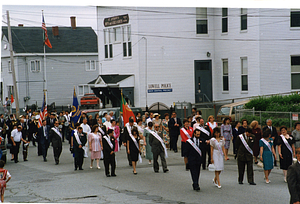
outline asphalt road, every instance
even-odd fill
[[[51,146],[48,151],[48,162],[43,162],[42,156],[37,156],[37,151],[35,147],[29,146],[29,157],[27,162],[22,161],[22,155],[19,156],[20,162],[16,164],[11,161],[9,154],[6,167],[12,175],[11,181],[7,184],[7,188],[5,192],[5,202],[20,203],[20,202],[31,203],[131,203],[199,203],[203,204],[210,203],[255,203],[264,204],[275,203],[282,204],[289,203],[289,195],[287,185],[283,180],[283,175],[281,170],[277,166],[272,172],[270,176],[271,183],[267,185],[264,181],[264,177],[263,170],[255,165],[254,171],[256,186],[250,186],[247,182],[246,175],[242,186],[237,183],[237,167],[236,162],[232,156],[230,160],[225,162],[225,171],[220,175],[222,188],[220,190],[211,183],[215,173],[205,170],[201,170],[200,185],[202,191],[198,192],[192,190],[192,183],[189,171],[185,171],[183,160],[180,156],[180,152],[174,153],[169,151],[169,157],[167,160],[169,172],[163,173],[160,168],[160,173],[154,173],[152,166],[144,158],[142,164],[138,164],[137,169],[138,175],[133,175],[132,170],[127,161],[124,147],[116,154],[117,162],[116,177],[107,178],[104,173],[104,166],[102,160],[100,164],[101,170],[95,168],[95,163],[93,169],[89,168],[90,162],[89,158],[85,159],[84,164],[84,171],[74,171],[73,158],[69,151],[68,145],[65,141],[59,165],[55,165]]]

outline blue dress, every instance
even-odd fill
[[[263,147],[263,152],[262,156],[263,160],[263,166],[264,170],[269,170],[273,169],[274,165],[273,154],[265,143],[261,140],[259,140],[259,147]],[[271,138],[270,138],[269,144],[270,144],[272,150],[273,143],[273,139]]]

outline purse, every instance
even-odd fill
[[[12,144],[8,143],[7,145],[6,143],[6,149],[11,149],[12,148]]]
[[[215,171],[215,165],[213,164],[209,164],[208,169],[210,171]]]

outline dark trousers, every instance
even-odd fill
[[[202,153],[203,161],[202,159],[203,163],[202,168],[205,169],[206,169],[206,168],[210,163],[211,165],[211,152],[209,147],[206,147],[202,149]],[[208,163],[206,167],[206,164],[206,155],[208,155]]]
[[[237,151],[235,145],[235,139],[232,140],[233,146],[233,154],[236,155],[237,153]]]
[[[47,143],[42,144],[38,145],[41,146],[41,154],[43,155],[43,159],[45,160],[47,156],[47,152],[49,147],[49,144]]]
[[[58,147],[54,147],[53,145],[53,150],[55,162],[58,163],[59,163],[59,158],[62,151],[62,146]]]
[[[109,165],[111,165],[111,175],[115,175],[115,170],[116,166],[115,159],[115,155],[113,152],[113,154],[108,156],[104,156],[103,163],[104,161],[105,171],[105,175],[110,175],[109,169]]]
[[[192,183],[194,189],[198,187],[199,187],[199,181],[200,173],[201,163],[189,163],[190,171],[193,183],[193,185]]]
[[[42,145],[39,141],[38,145],[37,150],[38,148],[38,153],[37,151],[38,156],[43,155],[43,151],[42,153],[43,149],[42,151]]]
[[[126,146],[126,152],[128,161],[130,166],[132,166],[132,162],[130,154],[128,154],[127,145]]]
[[[24,161],[27,160],[28,153],[28,149],[29,145],[25,146],[25,145],[24,141],[22,146],[23,148],[23,159]]]
[[[178,151],[177,147],[178,135],[170,135],[170,149],[173,149],[174,151]]]
[[[159,166],[158,159],[159,155],[161,159],[161,162],[163,170],[166,170],[167,168],[167,164],[165,159],[165,155],[164,151],[155,151],[157,152],[153,152],[153,165],[154,171],[159,171]]]
[[[18,162],[18,157],[20,145],[21,142],[15,142],[16,146],[13,146],[14,157],[14,161],[15,163]]]
[[[254,182],[253,175],[254,175],[253,170],[253,160],[249,161],[242,161],[238,160],[237,162],[238,166],[238,173],[239,175],[238,180],[239,182],[243,182],[244,175],[245,169],[245,165],[247,165],[247,177],[248,183]]]
[[[78,167],[80,169],[82,169],[84,157],[84,151],[81,147],[81,149],[79,149],[77,154],[74,155],[76,155],[75,158],[75,168],[76,168]],[[77,167],[76,166],[77,164]]]
[[[275,143],[274,146],[274,150],[276,155],[276,151],[277,147],[276,149],[277,145]],[[277,162],[274,158],[274,166],[277,166]]]

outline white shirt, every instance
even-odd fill
[[[146,121],[147,126],[148,124],[148,123],[153,121],[154,118],[151,119],[150,116]]]
[[[110,121],[106,121],[103,123],[103,126],[104,124],[107,130],[112,126]]]
[[[11,138],[12,136],[15,142],[20,142],[22,137],[22,132],[20,132],[16,129],[14,129],[11,133]]]
[[[91,132],[91,129],[89,125],[87,124],[83,124],[83,123],[79,126],[82,127],[84,133],[88,133],[87,134]]]

